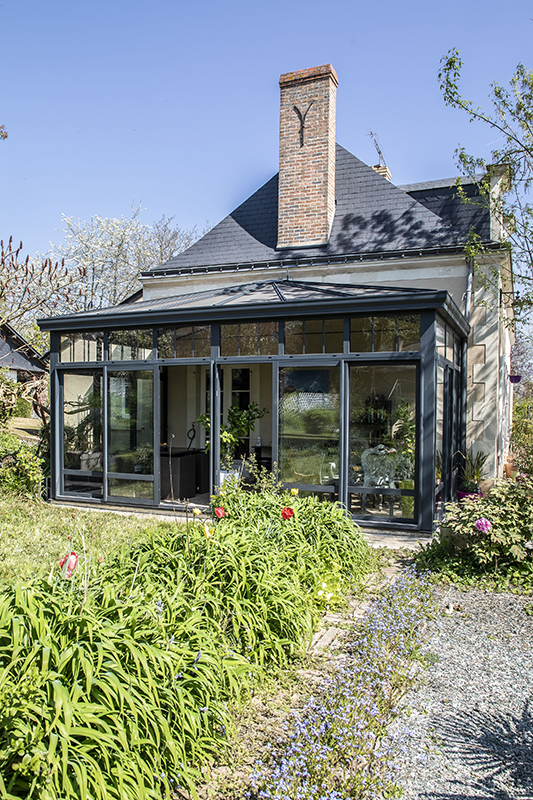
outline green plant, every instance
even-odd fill
[[[31,402],[25,398],[19,397],[16,402],[13,415],[18,417],[29,418],[31,414]]]
[[[0,795],[7,798],[123,800],[185,796],[195,798],[201,767],[228,746],[231,703],[239,701],[260,678],[302,652],[328,600],[343,603],[347,589],[358,584],[371,567],[370,551],[357,527],[339,506],[275,488],[272,476],[260,475],[261,492],[249,492],[236,480],[213,501],[213,523],[192,519],[184,526],[144,521],[146,535],[101,558],[102,530],[114,517],[87,514],[61,510],[61,526],[72,533],[63,544],[62,556],[77,551],[69,570],[56,567],[47,580],[39,577],[0,590],[0,697],[3,701],[0,731]],[[42,505],[33,510],[21,506],[16,515],[30,517],[41,531],[44,515],[53,511]],[[138,520],[120,520],[119,527],[140,529]],[[329,599],[318,593],[325,582]]]
[[[186,787],[195,798],[194,782],[200,777],[196,768],[224,742],[223,727],[228,721],[221,698],[222,680],[217,676],[250,669],[240,658],[217,650],[215,641],[208,638],[200,615],[177,590],[158,604],[157,597],[133,591],[127,596],[111,583],[87,589],[83,572],[78,579],[38,581],[1,592],[0,601],[0,688],[4,701],[2,713],[8,722],[0,729],[0,791],[4,798],[86,798],[122,800],[169,797],[174,786]]]
[[[5,425],[8,420],[14,415],[17,403],[19,399],[20,387],[18,383],[10,378],[7,366],[0,369],[0,425]]]
[[[414,409],[408,399],[402,397],[395,410],[395,422],[393,426],[393,437],[390,441],[391,445],[397,447],[399,452],[403,454],[410,464],[414,465],[415,456],[416,434],[416,421]]]
[[[226,469],[230,469],[233,463],[235,452],[240,441],[248,436],[257,421],[269,413],[269,409],[265,407],[261,409],[256,402],[251,402],[246,409],[240,409],[236,406],[229,406],[227,413],[227,422],[220,425],[221,460]],[[202,425],[206,432],[206,436],[209,437],[211,420],[209,414],[202,414],[196,419],[197,424]],[[209,450],[210,445],[209,438],[206,444],[206,450]]]
[[[472,447],[466,451],[466,454],[460,453],[459,454],[463,460],[460,470],[462,487],[465,492],[475,492],[479,487],[480,482],[486,474],[485,464],[489,456],[482,451],[474,452]]]
[[[530,396],[529,397],[516,398],[513,405],[513,420],[511,440],[511,446],[513,457],[513,462],[517,469],[530,475],[533,475],[533,400]]]
[[[525,589],[533,588],[533,480],[525,478],[514,481],[498,481],[485,497],[468,498],[459,503],[449,504],[446,508],[445,526],[449,535],[441,537],[422,550],[417,558],[419,566],[432,569],[456,582],[475,582],[479,580],[503,586],[520,586]],[[459,540],[463,549],[458,549],[453,544]]]
[[[15,435],[0,431],[0,490],[25,495],[36,495],[41,489],[43,478],[43,461],[37,454],[37,449],[35,445],[24,442]]]

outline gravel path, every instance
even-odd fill
[[[403,799],[456,800],[479,798],[486,800],[533,800],[533,617],[526,614],[524,607],[531,606],[532,599],[504,593],[496,594],[474,591],[462,593],[450,588],[441,594],[442,615],[436,622],[425,654],[430,665],[421,677],[420,684],[406,697],[410,714],[397,720],[394,727],[405,732],[404,751],[399,758],[399,783],[404,789]]]

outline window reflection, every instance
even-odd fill
[[[114,361],[145,360],[151,358],[153,352],[152,329],[142,329],[138,330],[120,330],[110,332],[108,336],[109,359]]]
[[[301,368],[281,368],[280,373],[280,431],[279,446],[281,482],[292,483],[307,485],[333,485],[339,482],[339,367],[320,367],[315,369]]]
[[[416,419],[416,366],[387,364],[382,366],[351,366],[350,372],[349,463],[349,484],[354,495],[350,502],[353,509],[366,516],[414,518],[415,463],[417,430]]]
[[[81,370],[63,374],[63,433],[64,451],[63,462],[66,469],[90,471],[99,471],[103,470],[102,452],[102,371],[90,371]]]
[[[143,371],[126,371],[108,372],[109,442],[108,467],[111,472],[148,475],[153,473],[153,371]]]
[[[103,331],[82,333],[74,332],[60,335],[60,362],[82,362],[101,361],[103,358]]]
[[[226,357],[241,356],[278,355],[279,325],[276,321],[266,322],[240,323],[221,325],[221,356]]]
[[[359,317],[355,317],[350,320],[350,352],[412,352],[420,350],[420,316],[411,314],[400,314],[398,315],[382,315]]]

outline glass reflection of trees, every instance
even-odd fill
[[[337,483],[339,478],[339,404],[339,367],[319,367],[314,369],[304,368],[281,368],[280,373],[280,436],[279,445],[281,480],[285,483],[293,483],[305,485],[332,485]]]
[[[102,469],[102,376],[100,372],[77,371],[72,373],[66,373],[63,378],[64,408],[63,412],[64,420],[64,466],[69,469],[98,471]]]

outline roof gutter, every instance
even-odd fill
[[[464,255],[464,245],[447,247],[419,248],[410,250],[384,251],[344,255],[326,255],[304,256],[288,253],[277,259],[262,261],[254,261],[223,263],[206,266],[202,265],[187,267],[170,267],[166,269],[162,266],[141,273],[141,278],[147,279],[192,274],[207,274],[213,272],[232,272],[251,271],[261,269],[277,269],[294,266],[326,266],[332,264],[354,264],[359,262],[428,257],[443,255]],[[501,249],[501,245],[497,242],[488,242],[483,245],[487,250],[496,250]]]

